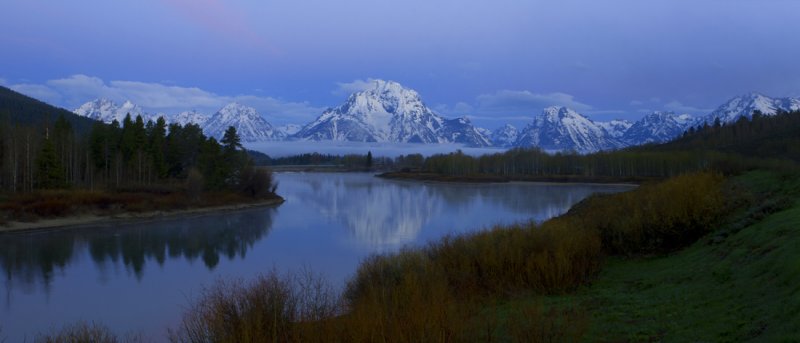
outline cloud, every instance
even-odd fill
[[[584,111],[591,110],[592,106],[577,101],[572,95],[564,93],[558,92],[544,94],[540,93],[535,93],[525,90],[502,90],[489,94],[482,94],[477,97],[478,108],[481,112],[528,113],[537,113],[547,106],[565,106],[578,111]]]
[[[707,113],[712,111],[712,109],[708,109],[700,108],[682,104],[681,102],[672,100],[671,102],[664,104],[664,108],[670,111],[681,113],[690,113],[694,114],[701,113]]]
[[[445,104],[437,104],[433,109],[442,114],[460,116],[468,114],[474,111],[475,109],[473,106],[465,102],[458,102],[452,106]]]
[[[2,78],[0,78],[0,85],[6,85],[7,83],[6,79]]]
[[[42,84],[21,84],[10,86],[15,90],[38,99],[67,108],[75,108],[87,101],[98,98],[107,98],[119,103],[129,100],[152,113],[163,113],[172,114],[188,110],[195,110],[210,114],[227,104],[234,101],[253,107],[270,121],[280,124],[291,123],[303,123],[311,120],[322,112],[323,108],[313,106],[307,102],[294,102],[268,96],[246,94],[232,95],[221,95],[195,87],[185,87],[136,81],[117,80],[106,82],[97,77],[78,74],[66,78],[50,80]]]
[[[628,104],[631,106],[639,106],[644,105],[644,102],[637,100],[633,100]]]
[[[348,95],[356,92],[363,91],[370,88],[375,80],[376,79],[370,78],[366,80],[357,79],[351,82],[337,82],[337,87],[332,92],[332,94],[337,95]]]

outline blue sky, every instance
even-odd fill
[[[118,101],[130,99],[153,112],[172,112],[189,109],[211,112],[232,99],[254,106],[274,124],[306,123],[327,107],[338,105],[367,78],[392,79],[419,91],[426,103],[447,117],[468,115],[478,124],[491,129],[508,122],[523,126],[546,105],[568,105],[598,121],[615,118],[636,119],[652,109],[703,115],[734,95],[756,90],[771,96],[800,96],[800,1],[674,0],[586,1],[442,0],[387,1],[383,0],[251,0],[74,0],[70,1],[4,0],[0,8],[0,83],[67,109],[102,95]]]

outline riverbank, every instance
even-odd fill
[[[124,192],[118,193],[94,191],[52,191],[21,195],[5,200],[0,209],[3,219],[0,223],[0,233],[36,230],[47,230],[99,224],[136,222],[183,216],[191,216],[269,206],[277,206],[285,201],[282,197],[275,195],[265,198],[254,199],[227,192],[210,193],[193,199],[182,193],[157,194],[137,192]]]
[[[538,306],[543,313],[570,310],[583,314],[584,341],[597,342],[622,341],[699,341],[712,342],[773,341],[800,342],[800,299],[797,295],[800,276],[800,184],[798,178],[762,172],[752,172],[734,179],[736,193],[745,194],[749,203],[728,216],[726,223],[688,247],[670,254],[637,257],[611,256],[597,278],[569,293],[543,296],[535,294],[514,297],[487,311],[507,314],[522,306]],[[507,323],[501,331],[510,330]]]
[[[645,182],[661,180],[659,178],[637,177],[599,177],[571,175],[551,176],[503,176],[483,174],[465,175],[447,175],[434,173],[420,172],[386,172],[375,176],[382,178],[398,180],[429,181],[434,182],[475,183],[505,183],[514,181],[525,182],[573,183],[619,184],[640,184]]]

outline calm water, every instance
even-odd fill
[[[359,261],[370,253],[394,251],[406,245],[420,245],[447,234],[478,230],[495,224],[544,219],[563,213],[574,203],[595,192],[614,192],[630,189],[625,186],[531,184],[522,183],[478,185],[436,184],[381,180],[368,174],[278,173],[279,192],[288,201],[279,207],[121,225],[117,224],[56,231],[0,235],[0,270],[4,276],[0,315],[1,336],[12,342],[32,339],[34,333],[47,331],[80,320],[101,322],[118,332],[139,331],[154,340],[163,340],[166,329],[175,325],[187,303],[201,288],[219,278],[246,277],[271,269],[290,270],[306,266],[325,275],[335,284],[341,286],[354,271]]]

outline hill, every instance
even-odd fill
[[[632,148],[631,151],[661,151],[711,150],[726,153],[731,153],[751,157],[787,159],[800,162],[800,111],[789,112],[779,111],[772,115],[762,115],[759,111],[750,118],[741,115],[738,120],[732,123],[716,125],[707,125],[698,130],[690,130],[686,134],[671,141],[660,145],[652,145]]]
[[[87,133],[91,128],[95,121],[75,114],[65,109],[56,107],[24,95],[5,87],[0,86],[0,120],[7,120],[13,123],[25,126],[33,126],[42,125],[46,123],[52,124],[59,116],[63,115],[66,120],[71,123],[77,132],[82,133]]]

